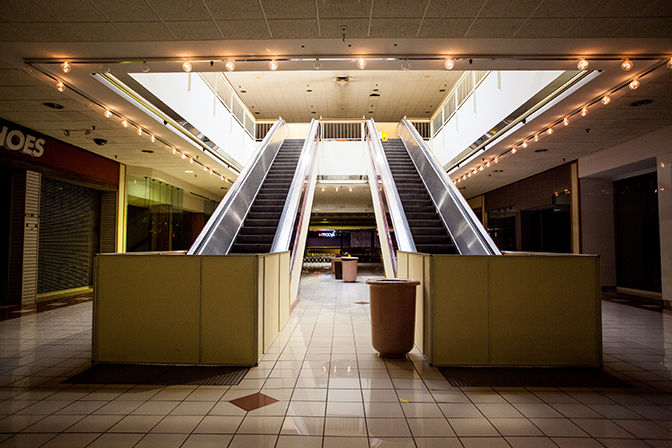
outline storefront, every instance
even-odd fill
[[[24,304],[88,290],[92,284],[93,258],[96,253],[115,252],[123,248],[124,233],[118,231],[124,221],[124,201],[118,201],[120,193],[125,196],[125,166],[113,161],[5,120],[0,120],[0,205],[3,211],[0,221],[0,305]]]

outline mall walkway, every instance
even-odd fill
[[[403,361],[382,360],[371,348],[368,309],[368,293],[364,275],[354,284],[345,284],[329,275],[311,274],[303,277],[303,298],[263,361],[236,387],[198,386],[124,386],[84,387],[59,383],[89,365],[92,303],[88,302],[0,322],[0,447],[200,447],[403,447],[663,447],[672,446],[672,344],[672,315],[610,302],[603,302],[605,368],[639,387],[628,389],[528,389],[454,388],[416,352]],[[259,391],[278,401],[247,413],[228,401]]]

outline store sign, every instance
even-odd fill
[[[336,236],[336,232],[332,230],[333,231],[328,231],[319,233],[319,236],[322,237],[328,237],[332,238]]]
[[[23,132],[17,129],[12,129],[6,126],[2,126],[0,130],[0,146],[2,146],[6,149],[12,151],[17,151],[36,157],[41,157],[44,153],[44,148],[45,140]]]

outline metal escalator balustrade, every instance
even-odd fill
[[[395,183],[417,251],[432,254],[451,254],[458,253],[447,229],[444,225],[420,176],[403,143],[400,139],[392,139],[382,143],[391,173]]]
[[[280,148],[276,157],[255,199],[231,248],[230,253],[267,253],[271,251],[271,246],[275,237],[288,194],[303,147],[304,139],[286,139]]]

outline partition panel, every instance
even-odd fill
[[[483,365],[488,363],[488,260],[488,256],[443,255],[439,256],[433,255],[431,259],[432,302],[433,318],[431,323],[433,335],[432,346],[432,363],[439,365]]]
[[[504,256],[490,258],[489,286],[490,304],[490,322],[489,329],[490,363],[497,365],[601,365],[601,326],[599,282],[599,258],[592,256]]]
[[[94,315],[94,344],[93,357],[95,361],[138,363],[199,363],[200,275],[200,259],[193,257],[152,255],[124,256],[110,255],[96,257]]]
[[[257,294],[258,257],[254,255],[232,255],[224,257],[214,256],[201,256],[201,363],[216,365],[244,365],[248,366],[256,364],[260,356],[256,345],[259,329],[257,324],[258,302]]]
[[[270,345],[279,331],[279,305],[278,301],[279,291],[279,256],[276,254],[261,255],[259,259],[264,265],[263,277],[264,279],[263,291],[264,297],[264,333],[263,337],[264,345],[264,353]]]

